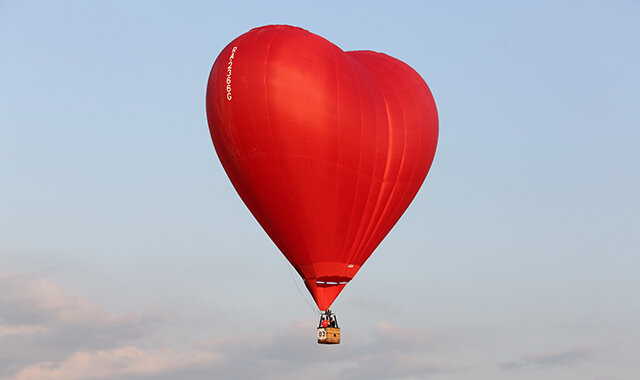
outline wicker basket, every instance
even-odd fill
[[[318,337],[318,344],[340,344],[340,328],[332,327],[320,327],[317,329]]]

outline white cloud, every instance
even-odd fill
[[[67,359],[59,363],[49,362],[42,362],[31,365],[19,371],[9,380],[79,380],[112,378],[116,376],[139,374],[152,374],[186,368],[191,368],[209,365],[219,359],[217,355],[205,352],[177,353],[167,348],[153,351],[146,351],[134,346],[129,346],[114,349],[91,352],[77,352]]]
[[[132,312],[122,314],[111,312],[101,305],[86,298],[67,293],[61,287],[45,278],[32,275],[2,272],[0,276],[0,319],[5,325],[5,331],[29,331],[28,326],[40,326],[36,332],[30,335],[30,344],[40,347],[55,347],[68,350],[81,350],[102,349],[134,343],[136,339],[152,331],[163,318],[157,314]],[[9,349],[0,345],[0,353]]]
[[[402,355],[392,355],[388,356],[380,355],[365,355],[357,360],[357,366],[342,371],[338,376],[342,379],[403,379],[407,378],[416,379],[423,379],[433,374],[458,370],[458,369],[440,361],[421,358],[415,358]]]
[[[183,347],[189,344],[189,337],[172,335],[167,329],[177,327],[155,322],[150,329],[146,314],[135,313],[121,314],[111,312],[101,305],[88,299],[69,294],[48,279],[20,274],[0,273],[0,339],[0,373],[0,380],[77,380],[100,379],[117,380],[135,378],[170,379],[176,378],[203,379],[291,379],[305,378],[326,379],[338,377],[351,380],[383,378],[423,378],[432,374],[457,370],[457,367],[435,360],[431,352],[445,339],[433,330],[401,327],[384,322],[378,324],[367,341],[354,336],[338,347],[326,347],[315,344],[315,321],[301,320],[286,326],[271,326],[263,332],[205,339],[195,342],[191,349]],[[175,340],[158,342],[158,336],[168,340],[170,335]],[[160,350],[148,347],[166,347]]]
[[[5,336],[14,335],[31,335],[44,333],[48,330],[44,326],[38,325],[6,325],[0,324],[0,340]]]
[[[431,329],[402,327],[393,325],[387,322],[379,322],[373,333],[374,339],[361,347],[353,357],[355,365],[345,369],[339,373],[339,378],[352,380],[369,379],[424,379],[433,374],[462,370],[460,366],[453,365],[434,359],[431,352],[443,342],[444,338]]]
[[[396,326],[386,322],[379,322],[375,329],[376,339],[388,342],[400,343],[404,346],[409,345],[414,346],[427,347],[435,345],[440,338],[436,332],[430,329],[418,328],[411,328]]]
[[[384,322],[379,323],[372,334],[373,338],[369,341],[352,340],[344,343],[339,347],[326,347],[315,344],[312,332],[315,330],[315,321],[301,320],[290,325],[274,329],[266,334],[255,334],[226,338],[218,338],[201,341],[196,345],[199,349],[220,353],[221,359],[215,368],[217,378],[224,379],[293,379],[302,378],[327,379],[336,378],[356,380],[362,379],[423,378],[432,374],[459,370],[461,368],[433,359],[429,352],[444,339],[430,329],[406,328],[397,326]]]
[[[592,355],[592,350],[585,348],[576,348],[561,352],[531,354],[523,356],[518,360],[501,364],[500,367],[505,370],[528,369],[537,369],[549,367],[572,365],[587,359]]]
[[[89,358],[91,363],[96,363],[100,360],[115,361],[136,354],[130,349],[124,350],[120,347],[134,347],[137,341],[146,336],[157,326],[157,316],[150,317],[146,314],[134,313],[120,314],[111,312],[101,305],[88,299],[70,294],[49,280],[34,275],[0,272],[0,378],[5,379],[19,371],[25,379],[51,369],[51,376],[67,376],[70,372],[69,368],[77,368],[84,358]],[[150,358],[157,356],[163,352],[142,353],[138,356],[143,363],[150,363]]]
[[[17,315],[31,317],[35,316],[62,323],[76,323],[108,325],[127,323],[139,319],[139,315],[135,314],[119,315],[110,312],[100,305],[81,297],[68,294],[58,286],[45,278],[35,278],[31,276],[3,273],[0,277],[0,302],[6,305],[10,305]]]

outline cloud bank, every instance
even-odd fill
[[[518,360],[504,363],[500,365],[500,368],[506,370],[531,369],[538,369],[570,365],[583,361],[589,358],[592,353],[590,349],[584,348],[575,348],[570,350],[559,352],[549,353],[531,354],[523,356]]]
[[[338,347],[319,346],[310,339],[310,333],[315,327],[315,321],[301,320],[263,334],[253,333],[235,336],[201,338],[190,341],[158,341],[158,336],[165,336],[166,321],[144,312],[118,314],[91,300],[70,294],[54,283],[41,276],[0,272],[0,380],[68,380],[103,379],[110,380],[187,378],[191,380],[208,379],[294,379],[305,378],[326,379],[339,377],[345,379],[400,379],[425,378],[432,374],[459,370],[456,366],[430,359],[430,352],[440,344],[442,337],[430,330],[403,328],[381,321],[371,333],[368,340],[355,339]]]

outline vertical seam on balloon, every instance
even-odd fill
[[[406,156],[406,144],[407,138],[404,107],[398,102],[400,106],[402,117],[400,121],[403,125],[402,154],[397,170],[394,181],[385,181],[391,183],[392,187],[385,200],[381,195],[378,201],[384,203],[378,217],[372,219],[373,225],[369,232],[368,237],[362,248],[363,252],[373,251],[381,242],[390,230],[382,236],[377,236],[385,229],[381,227],[386,227],[389,223],[384,224],[385,216],[389,214],[389,207],[398,188],[398,181],[404,165]],[[392,122],[389,123],[390,135],[390,141],[387,159],[387,163],[390,163],[391,150],[393,145],[391,142],[391,128]],[[387,95],[385,98],[385,103],[388,119],[391,120],[389,116],[389,108]],[[389,175],[390,165],[387,165],[384,176],[385,179]],[[380,62],[381,65],[386,66],[385,62]],[[389,81],[388,75],[384,78]],[[388,71],[393,72],[393,70]]]
[[[306,235],[301,233],[305,248],[304,256],[306,257],[306,261],[308,264],[312,264],[313,262],[309,244],[307,240]],[[305,71],[308,69],[307,64],[308,58],[307,60],[308,50],[306,49],[304,50],[305,54],[305,61],[304,67]],[[305,36],[307,40],[313,38],[313,36],[311,33],[307,33]],[[315,276],[317,275],[315,272],[315,267],[313,275]],[[316,302],[317,304],[317,300],[313,297]],[[296,217],[299,219],[299,216]]]
[[[375,130],[376,146],[374,154],[375,158],[371,173],[371,180],[365,203],[358,227],[350,248],[349,261],[361,266],[368,256],[366,251],[362,251],[362,243],[367,240],[367,233],[371,226],[372,216],[375,216],[378,200],[369,207],[371,196],[377,193],[380,198],[380,191],[382,187],[382,180],[380,186],[376,186],[376,179],[375,174],[379,171],[378,148],[379,137],[378,115],[377,104],[372,96],[372,100],[375,106],[374,119],[376,127]],[[357,63],[360,69],[368,73],[370,77],[369,86],[376,86],[380,94],[383,94],[377,81],[369,69],[358,60],[354,58],[354,62]],[[388,157],[388,152],[384,159],[385,165]],[[388,117],[385,120],[388,128]],[[384,103],[384,95],[382,99]],[[363,258],[360,256],[367,256]]]
[[[340,171],[343,166],[340,160],[340,149],[339,149],[341,142],[340,135],[341,137],[341,111],[340,107],[341,103],[340,82],[338,72],[339,74],[337,59],[337,51],[333,49],[334,78],[335,76],[336,85],[337,123],[336,144],[335,155],[336,171],[335,176],[336,180],[334,184],[335,188],[334,189],[335,212],[338,212],[337,207],[340,204],[338,192],[339,188]],[[335,259],[338,259],[339,253],[335,252],[328,253]],[[337,225],[336,223],[333,227],[334,231],[334,238],[332,247],[335,249],[335,229]]]
[[[392,145],[391,140],[392,135],[391,130],[392,127],[389,115],[387,100],[381,87],[376,78],[374,82],[379,89],[385,108],[384,117],[385,115],[386,141],[386,154],[384,157],[384,167],[382,171],[382,175],[380,179],[380,183],[375,193],[378,194],[375,204],[370,213],[375,217],[371,217],[362,239],[361,244],[370,239],[375,230],[372,230],[373,223],[377,219],[376,216],[380,217],[379,205],[382,198],[383,200],[384,179],[386,175],[390,161]],[[366,245],[361,245],[359,253],[361,257],[358,261],[362,263],[373,253],[373,249],[367,249]]]
[[[386,224],[382,226],[383,229],[389,227],[389,232],[394,225],[395,225],[416,195],[420,185],[415,190],[414,194],[409,199],[405,198],[407,194],[409,194],[413,191],[413,187],[410,184],[410,179],[412,179],[417,167],[418,167],[419,162],[414,159],[413,166],[411,169],[407,180],[404,189],[400,189],[401,193],[395,205],[390,205],[389,214],[393,216],[393,218],[388,220]],[[423,129],[420,123],[418,141],[419,146],[416,152],[419,153],[422,148]],[[417,109],[416,104],[415,92],[411,92],[411,96],[414,106],[412,109]],[[408,134],[407,131],[409,127],[405,122],[405,141]],[[403,114],[406,115],[404,103],[400,103],[400,105],[403,110]],[[403,81],[406,85],[406,80],[404,76],[396,80]],[[399,210],[403,211],[398,215]],[[404,156],[403,158],[403,165],[404,163]]]
[[[337,258],[339,262],[349,263],[351,252],[345,249],[350,235],[349,232],[351,231],[354,221],[356,203],[355,200],[358,193],[358,188],[360,181],[360,177],[359,174],[356,180],[355,190],[352,195],[352,198],[350,202],[351,206],[348,216],[348,222],[346,228],[346,233],[344,233],[339,252],[341,256]],[[362,148],[362,102],[359,101],[360,121],[359,125],[360,141],[358,155],[358,168],[357,172],[359,173],[362,164],[361,160]],[[360,93],[360,83],[358,80],[358,89]],[[350,66],[351,71],[353,71],[353,65]]]
[[[353,201],[355,197],[355,194],[351,200],[351,205],[350,210],[348,214],[348,220],[346,228],[346,233],[342,233],[342,240],[340,243],[340,250],[336,253],[341,256],[336,255],[335,257],[336,261],[341,262],[345,261],[344,256],[348,256],[345,252],[345,248],[347,240],[349,236],[348,232],[350,231],[353,221],[354,210],[355,206]],[[335,189],[335,193],[338,194],[339,181],[341,177],[338,174],[336,177]],[[339,153],[337,153],[336,161],[337,171],[343,164],[337,160],[341,157]],[[336,78],[336,82],[339,82],[337,75],[337,64],[335,61],[335,52],[334,54],[334,58]],[[340,141],[338,141],[336,152],[340,152]],[[342,203],[339,198],[339,197],[335,199],[338,204]],[[338,127],[338,131],[337,135],[339,140],[339,138],[341,131]],[[336,92],[338,92],[337,89],[337,84],[336,87]],[[357,193],[357,189],[356,191],[354,193]],[[335,227],[337,226],[337,222]]]
[[[402,170],[405,164],[406,152],[407,130],[405,112],[402,102],[396,100],[396,105],[399,106],[401,118],[400,121],[402,125],[403,136],[402,139],[402,154],[394,180],[392,182],[392,187],[385,201],[383,199],[384,205],[381,212],[365,246],[365,250],[374,249],[381,241],[377,243],[379,233],[385,230],[385,227],[390,224],[393,226],[396,221],[391,222],[385,220],[390,213],[390,207],[396,197],[399,185],[398,181],[401,177]],[[385,74],[385,79],[389,82],[389,76]],[[397,91],[393,88],[395,97],[397,98]],[[388,66],[383,62],[380,63],[384,66]],[[394,73],[394,72],[391,68],[389,72]],[[389,112],[388,107],[386,112]],[[389,233],[390,229],[386,232]],[[385,234],[382,239],[387,235]]]
[[[265,89],[265,107],[267,114],[267,120],[271,137],[271,141],[274,148],[274,153],[277,152],[275,141],[270,114],[267,86],[268,70],[268,63],[271,52],[271,48],[275,37],[274,35],[269,42],[265,59],[265,75],[264,79]],[[299,236],[303,241],[305,248],[305,257],[307,258],[306,262],[311,262],[309,254],[309,250],[305,235],[299,232]],[[282,179],[288,179],[285,173],[284,167],[281,158],[279,154],[274,154],[276,155]],[[296,209],[290,201],[294,198],[290,192],[289,194],[288,201],[290,204],[290,209],[295,218],[299,221],[299,217],[296,212]],[[287,258],[290,263],[292,258],[285,252],[282,252]],[[296,264],[301,265],[301,262]]]
[[[396,209],[394,213],[398,214],[398,209],[404,211],[409,207],[419,191],[427,175],[434,157],[432,155],[431,159],[426,166],[422,166],[420,161],[415,161],[410,173],[410,178],[415,178],[416,171],[420,170],[420,180],[412,182],[407,181],[407,185],[401,198],[404,202],[396,205]],[[425,143],[425,132],[431,120],[424,120],[422,111],[418,113],[419,121],[419,134],[418,138],[419,144],[417,151],[419,157],[422,156],[422,152],[429,148]],[[404,70],[411,75],[419,78],[427,89],[429,88],[419,75],[411,68],[407,65],[405,65]],[[417,96],[416,92],[411,92],[411,96],[415,106],[420,103],[416,96]],[[413,193],[411,197],[407,198],[405,195]],[[403,215],[399,214],[397,218],[398,219]],[[417,106],[411,109],[419,109]],[[423,96],[427,94],[422,91]],[[431,97],[430,93],[427,99]]]
[[[390,169],[390,161],[389,159],[393,144],[392,143],[393,134],[391,132],[391,120],[389,116],[389,111],[387,101],[387,97],[380,86],[380,91],[384,102],[386,119],[387,119],[387,129],[388,141],[387,150],[385,158],[385,166],[382,177],[382,184],[372,211],[371,217],[365,228],[361,238],[356,247],[356,257],[358,262],[361,262],[367,258],[366,256],[368,252],[367,247],[372,235],[375,230],[376,220],[379,220],[382,213],[381,206],[381,202],[383,199],[383,192],[385,179]],[[380,85],[378,75],[374,76],[374,80],[379,87]]]
[[[381,191],[379,191],[378,196],[374,205],[368,222],[361,223],[358,233],[358,239],[354,241],[353,249],[354,255],[353,254],[354,260],[353,261],[359,264],[368,257],[362,257],[367,255],[367,251],[365,249],[365,244],[368,240],[371,229],[379,209],[380,200],[382,196]],[[385,159],[385,170],[383,173],[383,180],[387,169],[389,156],[389,152],[391,144],[387,144],[387,153]],[[387,129],[390,130],[389,120],[386,102],[382,89],[380,89],[385,106],[385,113],[387,116]],[[373,82],[379,86],[378,79],[372,75]],[[390,137],[389,132],[388,135]]]

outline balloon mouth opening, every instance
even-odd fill
[[[348,277],[336,276],[323,276],[325,277],[320,277],[315,279],[311,279],[311,281],[315,281],[315,284],[319,287],[327,287],[347,284],[347,283],[352,279]]]

